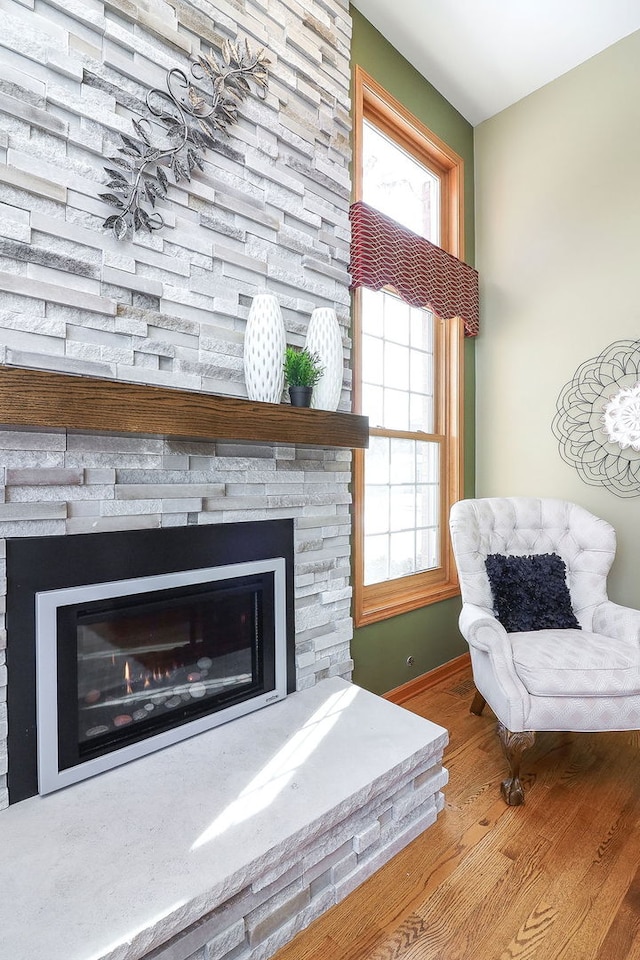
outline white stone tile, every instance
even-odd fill
[[[101,507],[101,513],[103,517],[131,517],[135,516],[144,517],[151,515],[159,515],[162,511],[162,501],[158,499],[149,499],[121,501],[114,499],[107,501],[103,501]]]
[[[97,518],[101,516],[101,505],[100,501],[72,501],[68,503],[68,518],[92,517]]]
[[[38,503],[0,503],[0,525],[8,521],[13,522],[27,520],[41,520],[64,519],[66,515],[66,505],[58,502],[42,502]]]
[[[207,960],[220,960],[229,952],[244,942],[246,933],[244,920],[238,920],[235,924],[218,934],[207,942]]]
[[[172,499],[166,498],[161,501],[161,510],[163,514],[172,513],[185,513],[200,512],[202,508],[202,499],[190,499],[186,498]]]
[[[0,523],[0,537],[27,537],[50,536],[64,535],[66,531],[65,528],[65,520],[61,518],[57,520],[34,519],[25,520],[5,520]]]
[[[377,842],[380,836],[380,825],[378,821],[373,822],[367,828],[356,835],[353,840],[353,849],[356,854],[360,854]]]
[[[150,529],[158,528],[160,524],[160,515],[136,515],[129,517],[121,516],[109,517],[105,516],[97,517],[90,516],[86,517],[72,517],[67,519],[64,531],[56,531],[60,533],[65,532],[69,534],[94,533],[123,530]]]
[[[120,483],[116,488],[116,499],[121,500],[176,498],[183,498],[187,499],[212,497],[216,496],[224,497],[225,489],[223,484],[212,481],[207,484],[186,483],[182,484],[177,483],[171,484],[167,483],[149,484],[144,483],[134,484],[126,484]]]
[[[433,797],[435,793],[445,786],[448,781],[448,776],[447,771],[442,769],[434,772],[427,782],[419,788],[409,792],[406,796],[394,803],[393,810],[393,816],[395,820],[404,820],[406,817],[423,804],[433,802]]]

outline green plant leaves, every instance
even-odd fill
[[[301,349],[288,345],[285,352],[284,365],[285,381],[288,386],[313,386],[318,382],[324,371],[319,356],[305,349]]]

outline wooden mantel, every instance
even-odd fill
[[[0,424],[5,425],[140,434],[191,439],[254,441],[312,446],[357,448],[368,446],[368,419],[362,416],[246,400],[183,390],[0,365]]]

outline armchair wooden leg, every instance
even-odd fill
[[[520,778],[520,764],[523,752],[532,747],[535,741],[535,732],[530,731],[516,732],[509,731],[500,721],[497,725],[497,731],[506,759],[509,764],[511,776],[503,781],[501,785],[501,791],[503,798],[508,805],[519,805],[524,803],[524,790]]]
[[[470,713],[479,716],[481,715],[485,705],[486,705],[486,699],[476,690],[470,709]]]

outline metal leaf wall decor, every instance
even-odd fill
[[[267,91],[269,62],[263,47],[253,54],[246,39],[243,45],[224,40],[219,58],[212,53],[198,57],[191,65],[191,79],[178,67],[167,72],[166,91],[155,88],[147,93],[146,104],[155,121],[145,118],[132,121],[136,137],[121,134],[122,145],[105,170],[109,178],[107,186],[111,192],[99,194],[100,198],[116,208],[117,212],[107,217],[102,226],[112,229],[119,240],[142,228],[150,232],[161,229],[164,224],[163,216],[155,208],[157,200],[167,197],[170,175],[176,183],[190,180],[193,169],[204,169],[203,150],[216,146],[221,136],[228,135],[228,127],[238,120],[237,107],[251,91],[250,80],[255,84],[258,95],[264,98]],[[153,133],[164,136],[162,142],[154,143]]]

